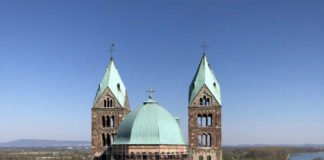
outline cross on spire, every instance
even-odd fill
[[[113,56],[113,52],[115,51],[114,46],[116,45],[112,44],[111,45],[111,46],[109,50],[110,54],[110,57],[112,60]]]
[[[146,93],[148,93],[150,99],[152,99],[152,95],[153,95],[155,91],[151,88],[153,87],[149,87],[146,91]]]
[[[205,54],[206,48],[208,48],[208,45],[205,44],[207,43],[203,43],[201,46],[202,50],[203,50],[203,54]]]

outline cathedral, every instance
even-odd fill
[[[175,117],[158,103],[150,94],[140,107],[138,107],[131,111],[128,99],[127,90],[118,71],[113,59],[111,58],[103,78],[97,90],[92,109],[92,145],[91,147],[94,159],[115,160],[222,160],[221,133],[221,97],[220,86],[210,65],[204,52],[189,88],[188,108],[188,137],[183,137],[181,130],[179,118]],[[146,92],[152,93],[151,89]]]

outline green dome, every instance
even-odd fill
[[[144,105],[135,109],[135,110],[129,113],[122,122],[119,128],[117,133],[117,137],[113,144],[155,144],[159,145],[162,144],[185,145],[179,125],[175,118],[166,110],[159,105],[156,101],[150,99],[144,103]]]

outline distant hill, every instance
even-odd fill
[[[0,147],[78,147],[87,148],[91,146],[91,142],[89,141],[71,141],[53,140],[46,140],[28,139],[21,139],[23,140],[18,140],[6,142],[0,143]]]

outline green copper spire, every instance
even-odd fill
[[[100,82],[99,87],[97,91],[94,103],[96,103],[99,98],[100,98],[102,94],[106,89],[108,87],[116,98],[122,107],[124,106],[126,98],[126,87],[125,87],[123,82],[116,67],[113,59],[111,57],[110,62],[107,68],[101,83]]]
[[[193,100],[197,95],[204,85],[207,87],[218,102],[221,106],[221,97],[220,86],[207,60],[207,58],[205,54],[204,53],[200,63],[200,64],[192,81],[190,86],[189,93],[189,104],[191,104]]]

